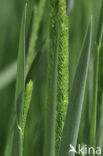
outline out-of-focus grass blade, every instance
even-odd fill
[[[38,7],[39,8],[33,8],[35,9],[34,12],[34,20],[33,18],[34,22],[33,20],[32,32],[29,45],[28,54],[27,58],[26,71],[26,75],[27,75],[30,69],[34,59],[36,55],[37,54],[35,50],[36,42],[38,37],[38,33],[40,26],[40,24],[42,17],[45,4],[45,0],[40,0]]]
[[[103,146],[103,133],[102,135],[103,127],[103,89],[102,91],[103,86],[102,84],[103,80],[102,82],[103,77],[102,74],[103,76],[102,72],[103,73],[102,69],[103,55],[102,51],[103,49],[102,50],[103,46],[102,47],[103,39],[103,19],[102,21],[103,13],[103,2],[102,4],[100,16],[98,29],[97,40],[97,44],[99,45],[101,53],[100,51],[99,63],[100,61],[99,66],[99,81],[98,86],[99,84],[98,88],[100,95],[100,102],[97,104],[101,104],[99,106],[100,110],[98,114],[100,114],[99,117],[98,123],[99,122],[97,130],[97,138],[96,136],[97,140],[97,145],[101,147]],[[99,98],[98,99],[99,101]]]
[[[26,15],[27,3],[25,6],[25,9],[22,19],[20,34],[19,46],[18,53],[17,71],[16,81],[16,85],[15,102],[16,117],[14,129],[13,146],[12,151],[12,155],[18,156],[22,156],[23,152],[22,145],[22,134],[21,129],[19,125],[20,125],[21,117],[22,119],[22,114],[24,106],[24,98],[25,82],[25,29]]]
[[[96,144],[96,130],[97,124],[96,126],[97,116],[97,104],[98,88],[98,83],[99,67],[99,55],[101,48],[102,41],[103,35],[103,19],[102,21],[103,13],[103,2],[102,4],[100,14],[98,27],[97,40],[97,49],[95,59],[94,74],[94,87],[93,91],[94,89],[93,98],[93,102],[92,111],[91,122],[90,137],[90,142],[92,146],[95,146]]]
[[[82,111],[81,118],[79,131],[78,138],[78,144],[83,144],[84,142],[84,135],[85,123],[86,111],[87,105],[87,101],[88,95],[87,97],[88,91],[88,79],[86,85],[86,86],[84,99]]]
[[[97,113],[97,102],[98,88],[98,79],[99,65],[99,46],[98,49],[96,52],[95,62],[95,66],[93,67],[95,67],[94,74],[94,87],[93,98],[92,113],[91,117],[91,121],[90,128],[91,126],[90,131],[90,142],[91,146],[94,146],[95,148],[96,142],[96,127]]]
[[[91,1],[86,1],[78,0],[80,1],[75,1],[74,6],[74,8],[72,12],[69,16],[70,16],[70,24],[71,26],[69,36],[70,34],[70,74],[71,72],[70,81],[70,93],[72,88],[72,87],[75,74],[76,70],[79,60],[81,53],[80,49],[83,41],[83,39],[85,35],[85,31],[88,25],[90,19],[91,13]],[[79,19],[77,18],[75,17],[79,17]],[[75,47],[74,45],[75,42]],[[84,17],[85,15],[85,19]]]
[[[16,61],[14,62],[7,67],[7,68],[0,72],[0,90],[1,90],[11,83],[16,77],[17,64]]]
[[[101,46],[103,35],[103,19],[102,21],[103,13],[103,2],[101,7],[100,14],[98,27],[97,40],[97,47],[98,45],[100,49],[101,47]]]
[[[73,156],[76,154],[74,153],[69,152],[69,145],[72,144],[75,149],[76,147],[77,140],[79,128],[81,115],[83,103],[84,98],[84,94],[86,85],[86,81],[87,77],[88,69],[89,62],[91,49],[92,29],[92,20],[89,26],[88,30],[83,47],[80,59],[77,68],[74,80],[73,87],[71,92],[69,104],[67,113],[65,122],[63,134],[62,138],[60,151],[59,156]]]
[[[69,14],[72,10],[74,4],[74,0],[66,0],[67,2],[67,14]]]
[[[103,146],[103,132],[102,134],[103,128],[103,90],[102,92],[101,95],[102,93],[101,98],[101,109],[99,110],[101,110],[100,114],[100,118],[99,123],[97,134],[97,145],[101,147]]]

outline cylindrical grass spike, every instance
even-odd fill
[[[61,0],[59,1],[58,18],[58,24],[59,38],[58,42],[59,46],[58,51],[58,75],[57,92],[57,106],[56,123],[56,155],[58,155],[58,153],[60,145],[61,139],[64,123],[66,113],[68,102],[68,79],[69,81],[68,74],[69,74],[68,71],[69,52],[68,49],[68,17],[66,13],[66,4],[65,0]]]
[[[24,109],[21,122],[21,127],[23,135],[24,135],[24,131],[26,124],[27,117],[30,104],[32,93],[33,87],[33,83],[30,79],[29,84],[28,82],[26,87],[25,94],[24,105]]]

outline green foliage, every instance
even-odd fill
[[[18,57],[17,69],[16,84],[15,100],[15,104],[14,109],[16,113],[16,115],[14,114],[15,115],[13,120],[14,127],[13,144],[12,155],[22,156],[23,153],[22,132],[20,125],[21,119],[22,119],[22,115],[24,107],[24,98],[25,82],[25,29],[26,13],[26,9],[27,5],[26,4],[25,9],[23,16],[21,25],[20,38],[19,42]]]
[[[0,0],[0,79],[0,155],[3,156],[59,156],[70,156],[79,155],[69,152],[71,143],[76,148],[78,144],[92,146],[103,146],[103,78],[103,18],[103,0],[42,0],[17,0]],[[84,38],[91,15],[93,17],[92,24],[89,25],[88,31],[86,37]],[[81,51],[81,46],[83,47]]]
[[[95,58],[95,63],[94,68],[95,66],[94,73],[94,86],[93,99],[92,114],[91,122],[91,126],[90,141],[92,146],[96,146],[96,129],[97,125],[96,127],[97,121],[97,107],[98,91],[98,85],[99,69],[99,59],[101,47],[103,35],[103,22],[101,18],[102,18],[103,5],[102,3],[100,14],[99,22],[98,26],[97,41],[97,48]]]

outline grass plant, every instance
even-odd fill
[[[103,76],[103,18],[103,0],[56,0],[30,0],[32,1],[24,0],[22,1],[18,0],[2,1],[0,0],[0,32],[1,36],[0,41],[0,155],[3,156],[76,156],[78,151],[78,144],[91,146],[95,148],[99,146],[102,150],[103,144]],[[70,148],[74,148],[76,152],[70,152]],[[92,151],[90,155],[97,156]],[[98,155],[103,156],[103,151]],[[81,152],[79,155],[84,155]]]

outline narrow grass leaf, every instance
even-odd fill
[[[95,66],[93,67],[95,67],[94,74],[94,84],[93,99],[92,112],[91,119],[91,123],[90,128],[91,126],[90,131],[90,142],[91,146],[95,147],[96,143],[96,128],[97,114],[97,102],[98,88],[98,79],[99,65],[99,47],[98,50],[96,52],[95,62]]]
[[[15,122],[14,120],[15,127],[14,125],[14,131],[13,144],[12,155],[18,156],[22,156],[23,152],[22,141],[22,133],[20,125],[21,117],[22,119],[22,114],[24,106],[24,98],[25,82],[25,29],[26,15],[26,11],[27,5],[25,5],[25,9],[22,19],[20,35],[19,45],[18,54],[17,71],[16,81],[16,85],[15,102],[16,117],[16,121],[14,118]]]
[[[33,23],[31,36],[29,44],[28,55],[27,56],[26,71],[26,75],[27,75],[30,69],[34,59],[37,53],[35,49],[36,43],[38,37],[38,33],[40,26],[40,24],[42,17],[44,9],[45,3],[46,0],[40,0],[39,3],[38,7],[35,7],[34,10],[34,17],[33,21],[34,19]]]
[[[20,116],[21,106],[21,102],[24,103],[24,98],[25,82],[25,30],[26,14],[26,8],[23,16],[21,25],[20,38],[19,42],[18,57],[17,68],[16,83],[16,87],[15,100],[15,104],[17,107],[17,111],[18,121],[20,121]],[[19,103],[20,101],[20,105]]]
[[[88,30],[83,47],[80,59],[77,68],[73,84],[73,87],[71,93],[68,109],[65,122],[63,134],[62,138],[60,151],[59,156],[74,156],[75,154],[76,153],[69,152],[69,145],[71,144],[76,149],[77,140],[79,128],[81,115],[83,103],[85,90],[86,86],[86,82],[88,70],[89,61],[90,57],[91,47],[92,29],[92,21],[89,26]]]
[[[90,142],[91,146],[96,146],[96,135],[97,119],[97,106],[98,90],[98,84],[99,68],[99,58],[101,47],[103,35],[103,19],[102,21],[103,13],[103,2],[102,4],[100,14],[98,27],[97,40],[97,48],[95,57],[94,72],[94,87],[93,91],[94,89],[93,96],[93,101],[92,110],[91,121],[90,136]]]
[[[82,111],[81,118],[79,131],[78,140],[78,144],[83,144],[84,142],[84,138],[85,134],[84,136],[85,132],[85,121],[87,106],[88,92],[88,80],[87,78],[86,86],[84,99]]]
[[[101,110],[100,114],[100,118],[98,127],[97,136],[97,145],[101,147],[103,146],[103,132],[102,134],[103,128],[103,92],[102,90],[101,97],[101,105],[100,109],[101,107],[100,111]]]
[[[103,13],[103,3],[102,3],[100,12],[99,21],[98,27],[97,38],[96,43],[97,41],[97,46],[101,47],[102,40],[103,36],[103,19],[102,21]]]

